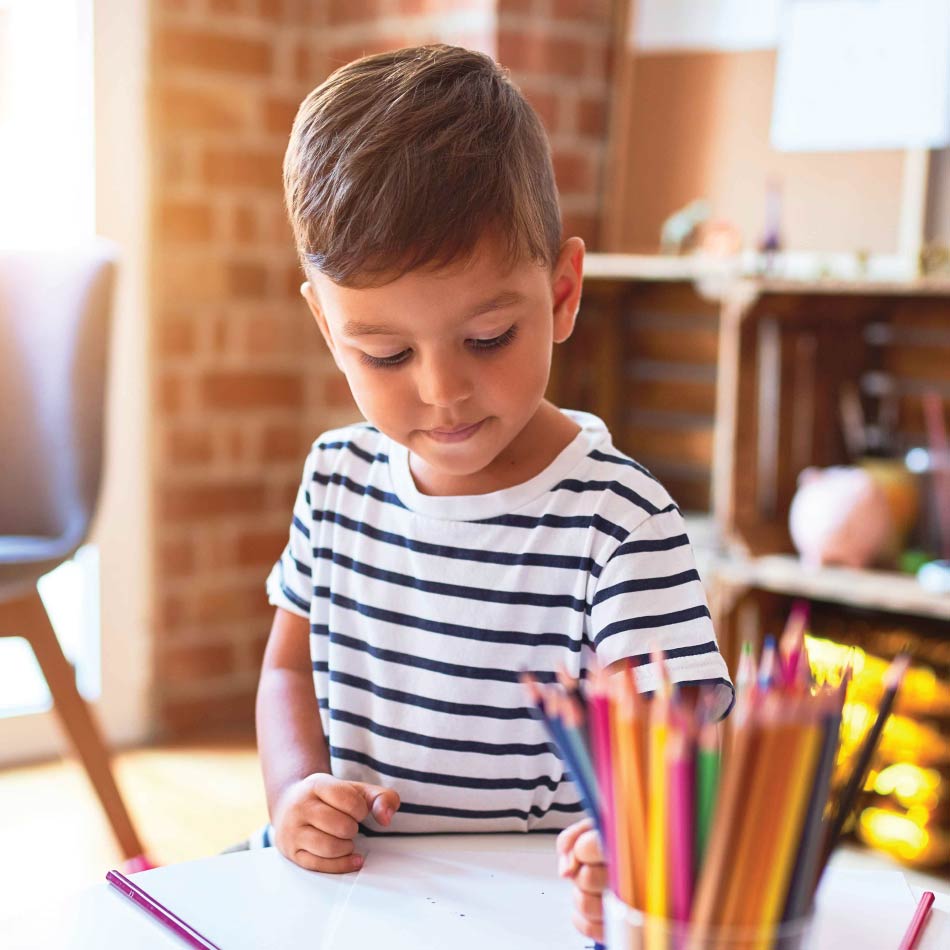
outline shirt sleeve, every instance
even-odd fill
[[[613,552],[597,580],[591,604],[591,633],[598,661],[603,666],[631,657],[638,663],[635,672],[638,690],[650,693],[660,685],[658,668],[649,661],[651,649],[658,648],[664,652],[666,669],[672,681],[684,685],[704,684],[712,688],[718,716],[725,716],[731,708],[735,693],[724,661],[719,651],[708,606],[681,514],[675,508],[648,516]]]
[[[266,583],[268,598],[270,604],[309,619],[313,588],[313,552],[311,538],[313,515],[311,491],[313,485],[314,457],[315,447],[305,462],[303,476],[295,500],[288,542],[280,557],[271,570]]]

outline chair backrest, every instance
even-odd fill
[[[101,240],[86,247],[52,251],[0,252],[0,534],[74,539],[74,547],[83,542],[96,505],[102,468],[106,370],[115,268],[115,247]]]

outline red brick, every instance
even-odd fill
[[[172,415],[178,414],[181,410],[183,405],[183,391],[184,385],[181,376],[173,371],[166,370],[161,372],[156,382],[157,392],[157,404],[160,411],[165,414]]]
[[[203,202],[164,200],[159,203],[156,214],[157,233],[160,239],[169,241],[192,242],[205,242],[211,239],[213,231],[213,217],[211,208]]]
[[[165,539],[159,542],[157,568],[160,582],[163,577],[177,577],[188,576],[194,572],[196,564],[194,545],[190,539]]]
[[[196,485],[163,485],[158,490],[158,517],[169,521],[186,522],[254,513],[264,511],[265,491],[261,484],[210,481]]]
[[[270,425],[264,430],[261,448],[264,459],[270,461],[274,460],[281,461],[302,460],[305,453],[307,441],[302,434],[300,425]]]
[[[250,298],[259,299],[266,296],[268,284],[268,274],[266,268],[258,264],[243,262],[229,264],[227,268],[227,286],[230,296],[240,298]]]
[[[222,727],[253,729],[256,688],[250,686],[239,691],[223,693],[213,692],[196,699],[175,699],[159,696],[159,719],[164,725],[166,735],[182,738],[219,733]]]
[[[266,595],[262,579],[261,583],[250,586],[222,588],[202,591],[198,594],[194,619],[198,624],[212,624],[230,621],[239,621],[265,612],[267,607]]]
[[[156,330],[156,336],[157,350],[159,357],[176,357],[190,355],[196,351],[196,343],[197,337],[196,328],[193,321],[187,317],[175,316],[162,316]]]
[[[545,128],[549,135],[559,130],[559,99],[554,93],[533,90],[525,96],[539,116]]]
[[[257,0],[256,7],[257,15],[262,19],[274,22],[281,22],[285,17],[286,13],[284,0]]]
[[[387,12],[384,0],[334,0],[327,5],[328,21],[331,26],[351,24],[357,22],[365,22],[382,16]]]
[[[219,88],[193,87],[163,85],[158,88],[155,97],[156,120],[159,124],[162,134],[190,131],[234,131],[246,126],[250,123],[246,97],[235,90],[223,85]]]
[[[303,394],[302,382],[298,374],[243,371],[213,371],[206,374],[201,381],[200,391],[203,404],[212,409],[229,409],[234,411],[263,408],[297,408],[302,404]]]
[[[259,230],[256,211],[251,207],[238,205],[233,211],[232,226],[231,232],[234,239],[240,244],[253,244],[258,238]]]
[[[155,58],[160,68],[166,68],[170,66],[190,68],[202,71],[218,71],[259,76],[265,76],[272,71],[272,50],[266,42],[194,29],[166,27],[157,29],[155,40]]]
[[[611,4],[606,0],[551,0],[551,16],[556,20],[566,20],[581,21],[585,23],[595,23],[599,22],[610,26],[611,14]]]
[[[243,5],[242,0],[210,0],[210,11],[216,14],[241,14]]]
[[[346,380],[342,375],[334,375],[326,380],[323,387],[323,395],[326,405],[335,409],[353,406],[354,402]]]
[[[567,213],[563,216],[562,231],[564,237],[573,236],[579,236],[584,240],[588,251],[597,250],[598,229],[596,216],[589,214],[576,213]]]
[[[283,149],[255,149],[245,148],[235,149],[211,148],[202,155],[202,176],[206,183],[217,186],[257,187],[270,189],[279,194],[282,187],[282,171]]]
[[[211,433],[207,428],[176,428],[169,430],[166,434],[165,442],[168,460],[175,465],[186,465],[205,464],[212,460],[213,453]]]
[[[558,189],[561,194],[576,194],[587,195],[592,193],[596,185],[592,158],[588,155],[583,153],[559,151],[554,153],[552,157]]]
[[[548,35],[542,32],[528,33],[506,30],[500,33],[498,40],[498,58],[501,64],[516,74],[544,74],[576,78],[585,75],[588,56],[588,41]]]
[[[168,678],[176,683],[210,679],[226,676],[236,667],[234,646],[228,642],[196,645],[184,645],[165,648],[161,665]]]
[[[576,129],[583,136],[600,139],[604,138],[606,134],[606,103],[604,99],[597,99],[586,97],[578,98],[575,106],[576,110]]]
[[[288,540],[288,528],[281,530],[269,530],[243,531],[238,535],[235,545],[235,557],[238,564],[242,566],[253,567],[268,567],[276,561]],[[288,525],[290,516],[288,512]]]
[[[279,96],[268,96],[264,103],[266,128],[273,133],[289,137],[293,122],[301,102],[297,97]]]

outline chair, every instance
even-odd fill
[[[21,636],[30,643],[50,689],[55,710],[92,783],[126,859],[140,859],[144,851],[115,782],[108,753],[91,711],[77,689],[74,671],[62,652],[37,590],[38,579],[70,558],[85,540],[98,497],[102,467],[106,369],[115,268],[113,247],[103,241],[80,250],[0,253],[0,636]]]

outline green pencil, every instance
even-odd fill
[[[720,767],[720,752],[716,722],[704,721],[700,727],[698,739],[696,766],[695,833],[695,856],[697,871],[701,868],[708,842],[718,794]]]

